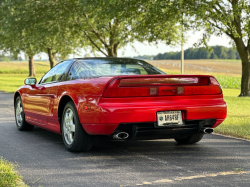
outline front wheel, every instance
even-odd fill
[[[73,102],[71,101],[66,104],[66,105],[64,109],[62,120],[62,133],[63,141],[67,149],[68,150],[72,152],[86,151],[90,150],[93,144],[93,142],[92,137],[85,132],[81,124],[80,123],[77,111]]]
[[[204,133],[198,133],[193,135],[186,137],[188,138],[175,138],[175,141],[179,143],[180,144],[193,144],[199,142],[203,137]]]
[[[18,129],[18,130],[23,131],[27,130],[31,130],[35,127],[32,125],[28,124],[25,120],[25,115],[23,109],[22,101],[20,96],[19,95],[16,99],[15,106],[15,115],[16,125]]]

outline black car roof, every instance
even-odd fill
[[[100,59],[101,61],[101,59],[116,60],[120,59],[125,60],[132,60],[139,61],[137,60],[144,61],[140,59],[129,58],[123,57],[125,58],[117,57],[88,57],[86,58],[73,58],[73,60],[91,60],[96,59],[96,60]]]

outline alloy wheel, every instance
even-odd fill
[[[64,118],[63,129],[63,133],[65,140],[68,145],[71,145],[73,143],[75,135],[75,117],[73,112],[72,109],[68,108],[65,112]]]

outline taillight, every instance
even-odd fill
[[[105,90],[104,95],[103,93],[103,97],[117,97],[117,92],[119,81],[119,79],[116,79],[112,81]]]
[[[192,83],[188,83],[192,85],[183,85],[184,81],[179,79],[179,85],[173,85],[173,78],[169,83],[168,81],[169,86],[164,86],[166,83],[166,78],[162,85],[153,84],[151,79],[147,84],[144,79],[139,78],[131,80],[127,79],[115,79],[108,85],[103,94],[103,97],[109,97],[107,98],[118,97],[140,97],[159,96],[163,96],[186,95],[202,95],[221,94],[222,90],[217,80],[213,77],[198,78],[194,78],[190,79],[183,79],[186,81],[193,81]],[[159,84],[160,81],[156,82]]]
[[[104,92],[103,97],[132,97],[149,96],[157,96],[158,94],[158,87],[119,87],[119,83],[120,81],[119,79],[115,79],[108,85]]]
[[[210,77],[211,90],[211,94],[221,94],[222,93],[222,89],[219,83],[214,77]]]

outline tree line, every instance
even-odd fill
[[[237,50],[233,48],[229,48],[222,46],[211,46],[210,49],[211,50],[199,47],[201,48],[189,48],[185,50],[184,51],[184,58],[187,59],[241,59]],[[154,60],[168,59],[179,60],[181,59],[181,52],[168,52],[164,53],[160,53],[153,57]]]
[[[246,0],[141,0],[97,0],[93,1],[89,0],[62,0],[58,1],[38,0],[34,1],[30,0],[0,0],[0,52],[17,56],[21,51],[28,55],[29,61],[29,76],[35,76],[34,56],[42,52],[46,52],[49,58],[51,69],[55,64],[55,57],[59,55],[61,59],[67,58],[67,55],[72,54],[79,49],[90,49],[92,53],[100,53],[104,56],[109,57],[117,57],[118,50],[136,41],[152,43],[157,44],[160,40],[172,45],[179,44],[185,40],[181,37],[186,30],[204,30],[203,38],[196,45],[205,47],[212,34],[220,35],[225,34],[231,39],[233,44],[237,50],[242,62],[241,96],[250,96],[250,18],[250,2]],[[188,58],[194,58],[191,52]],[[219,59],[221,57],[216,54]]]

